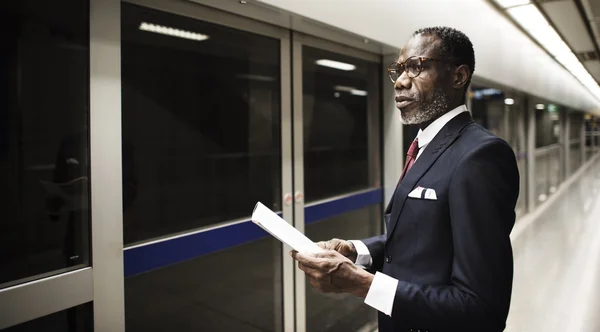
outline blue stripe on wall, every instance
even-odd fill
[[[306,207],[305,210],[305,223],[308,224],[320,221],[341,214],[366,207],[370,205],[381,203],[383,194],[382,189],[376,189],[354,195],[312,206]]]
[[[240,223],[199,233],[192,234],[164,241],[136,247],[124,250],[124,267],[125,277],[131,276],[146,272],[232,247],[260,239],[270,235],[248,220]],[[375,189],[370,191],[319,204],[305,208],[305,219],[307,224],[326,219],[341,214],[382,202],[382,189]]]
[[[204,255],[224,249],[260,239],[270,235],[249,220],[240,223],[199,233],[189,235],[147,245],[124,250],[124,267],[125,277],[127,277],[149,271]]]

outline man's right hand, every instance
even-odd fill
[[[353,262],[356,262],[357,256],[357,252],[355,246],[349,241],[335,238],[328,241],[317,242],[317,245],[322,248],[326,250],[334,250],[338,252],[349,259]]]

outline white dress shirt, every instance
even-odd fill
[[[395,296],[398,283],[398,280],[377,271],[364,302],[368,305],[389,316],[391,316]],[[446,124],[455,117],[463,112],[467,111],[466,105],[462,105],[446,113],[434,121],[423,130],[419,130],[417,134],[419,149],[415,162],[433,139]],[[357,251],[357,258],[355,264],[366,268],[370,267],[372,263],[372,258],[367,247],[362,241],[356,240],[351,240]]]

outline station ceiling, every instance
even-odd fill
[[[547,18],[550,23],[556,30],[596,81],[600,83],[600,0],[534,0],[538,7]]]

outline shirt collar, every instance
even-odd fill
[[[442,128],[451,120],[458,115],[468,110],[464,104],[446,113],[432,122],[432,123],[423,130],[420,129],[417,135],[419,148],[421,148],[429,144]]]

